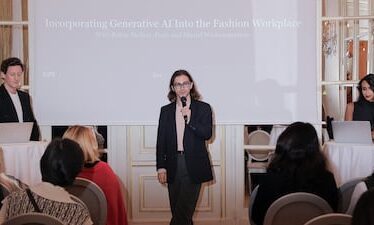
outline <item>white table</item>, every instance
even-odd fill
[[[371,174],[374,170],[374,144],[352,144],[344,143],[326,142],[323,147],[323,151],[327,158],[328,159],[329,167],[334,174],[338,186],[354,178],[361,177],[365,177]]]
[[[0,144],[0,151],[1,161],[4,167],[5,174],[11,175],[19,179],[23,182],[29,185],[33,185],[41,182],[40,164],[40,160],[43,154],[48,143],[46,142],[30,142],[26,143]]]

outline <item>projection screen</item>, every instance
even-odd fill
[[[109,1],[91,0],[70,0],[58,1],[37,0],[29,2],[30,32],[30,57],[31,91],[35,113],[40,125],[94,124],[119,125],[138,125],[157,124],[161,106],[168,103],[167,96],[169,80],[173,72],[178,69],[187,69],[195,80],[195,84],[205,101],[212,105],[216,124],[236,124],[287,123],[298,120],[316,122],[317,116],[316,7],[316,0],[192,0],[188,1],[172,0],[113,0]]]

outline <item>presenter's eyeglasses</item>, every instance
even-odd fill
[[[176,83],[173,85],[175,89],[190,88],[192,83],[190,82],[184,82],[182,83]]]

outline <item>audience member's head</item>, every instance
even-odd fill
[[[84,159],[83,154],[81,148],[77,142],[67,139],[57,139],[51,140],[51,143],[47,147],[40,161],[40,165],[42,178],[42,181],[51,183],[55,185],[62,186],[67,186],[72,184],[76,177],[83,167]]]
[[[353,212],[352,219],[352,225],[374,225],[374,189],[369,189],[369,190],[362,194],[357,203]]]
[[[276,145],[275,154],[269,166],[269,171],[280,171],[301,177],[310,174],[316,174],[320,171],[326,169],[326,164],[325,159],[320,150],[320,146],[317,134],[315,128],[310,123],[296,122],[288,126],[279,137]]]
[[[357,87],[359,91],[359,97],[358,101],[366,101],[373,102],[374,100],[374,74],[368,74],[360,80],[358,87]]]
[[[99,160],[99,156],[98,145],[94,131],[92,127],[89,127],[76,125],[68,128],[65,133],[64,132],[63,138],[67,138],[76,141],[81,147],[83,151],[85,163],[93,163]]]
[[[12,66],[20,66],[20,68],[21,68],[23,72],[24,70],[24,66],[22,62],[19,58],[14,57],[8,58],[2,61],[1,66],[1,72],[5,74],[8,72],[8,68]]]

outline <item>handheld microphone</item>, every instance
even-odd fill
[[[186,108],[186,104],[187,100],[185,96],[182,96],[181,99],[183,109],[185,106]],[[186,124],[187,123],[187,119],[188,119],[186,114],[185,116],[184,114],[184,119]]]

